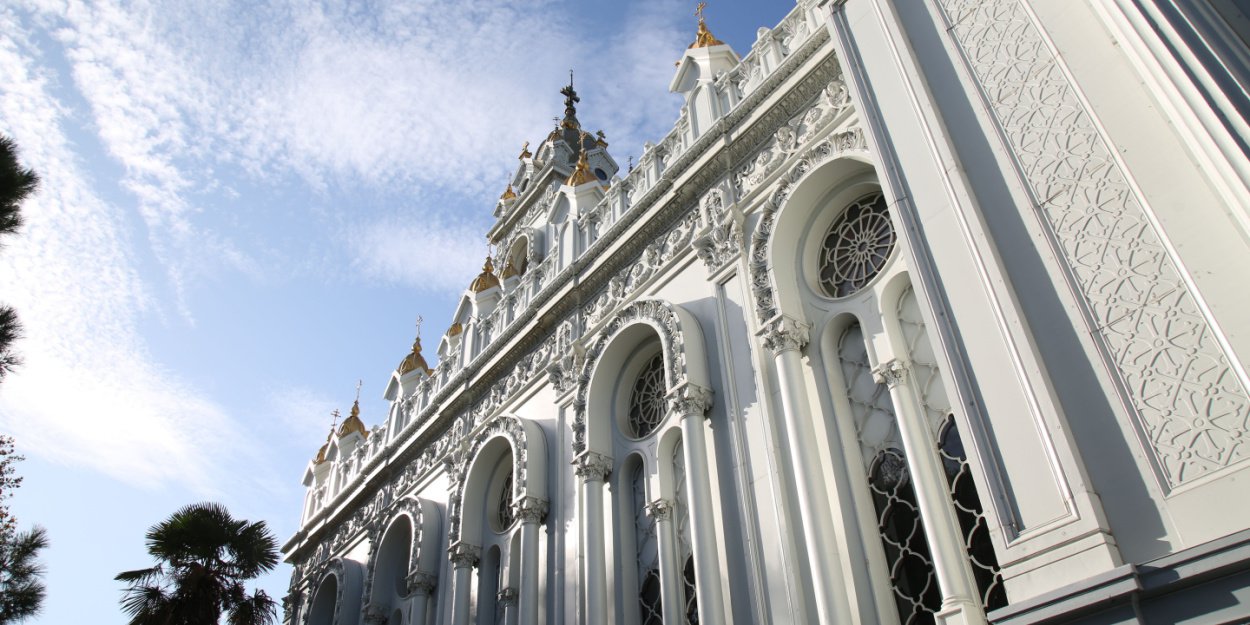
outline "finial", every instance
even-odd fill
[[[696,7],[695,14],[698,19],[698,28],[696,41],[689,46],[691,48],[700,48],[721,45],[725,43],[714,37],[708,28],[705,21],[704,12],[706,6],[706,2],[699,2]]]
[[[420,315],[418,315],[415,322],[416,332],[416,338],[419,342],[420,336],[420,332],[421,326],[423,322],[423,317]]]
[[[706,2],[699,2],[696,7],[695,14],[699,21],[703,23],[704,19],[703,13],[707,5]]]
[[[530,141],[525,141],[521,152],[518,158],[521,159],[530,158],[532,155],[528,149]]]
[[[573,88],[574,80],[573,82],[574,74],[574,70],[570,68],[569,72],[570,76],[569,87],[571,89]]]
[[[337,425],[337,422],[341,415],[340,411],[337,408],[331,411],[332,419],[331,431],[333,432]]]
[[[628,156],[628,172],[632,173],[633,167],[633,159],[632,154]]]
[[[358,379],[358,382],[356,386],[356,391],[355,402],[358,403],[359,401],[362,384],[362,380]]]

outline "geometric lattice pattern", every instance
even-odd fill
[[[1250,398],[1146,210],[1028,14],[1016,0],[941,0],[950,27],[1011,147],[1056,247],[1067,265],[1136,414],[1136,420],[1166,482],[1175,487],[1250,457]]]
[[[875,192],[852,202],[833,223],[826,234],[820,253],[819,279],[823,290],[831,297],[844,297],[856,293],[872,280],[884,266],[895,244],[895,235],[883,195]]]
[[[1007,598],[985,515],[971,474],[966,452],[952,415],[948,415],[937,443],[950,491],[960,525],[964,544],[979,592],[982,606],[987,611],[1007,606]]]
[[[909,381],[918,392],[927,421],[930,425],[932,433],[936,438],[949,413],[951,406],[945,390],[935,354],[932,347],[914,289],[909,286],[898,300],[897,315],[906,345],[910,364]]]
[[[636,539],[641,623],[645,625],[662,625],[662,596],[660,579],[658,569],[659,562],[656,520],[646,512],[647,499],[645,485],[645,472],[642,464],[638,463],[631,480],[635,519]]]
[[[935,622],[934,614],[941,606],[941,594],[937,582],[932,560],[923,529],[919,510],[906,461],[902,453],[894,448],[881,451],[875,460],[869,483],[877,515],[878,526],[885,552],[895,599],[902,625],[927,625]]]
[[[513,472],[509,471],[504,481],[497,507],[497,514],[496,518],[497,526],[497,531],[503,531],[509,528],[512,524],[514,520],[514,515],[512,507],[513,501]]]
[[[886,386],[878,383],[873,377],[861,328],[857,323],[845,329],[839,341],[838,354],[847,394],[866,470],[870,470],[873,462],[880,452],[888,448],[901,448],[902,444],[891,399]]]
[[[667,390],[664,374],[663,354],[658,354],[645,365],[635,381],[630,399],[628,422],[633,438],[642,438],[652,433],[665,417],[666,411],[665,397]]]
[[[690,531],[690,517],[686,484],[686,468],[684,460],[683,441],[679,441],[674,448],[672,461],[673,465],[674,495],[675,506],[674,519],[679,547],[679,562],[684,562],[681,592],[687,623],[698,624],[697,590],[693,560],[692,542]]]

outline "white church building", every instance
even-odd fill
[[[583,131],[572,84],[565,88],[565,116],[547,138],[523,149],[487,236],[500,250],[468,288],[442,337],[419,339],[388,382],[389,413],[367,428],[356,409],[307,465],[301,527],[282,547],[295,572],[284,604],[286,625],[615,625],[793,623],[800,624],[1250,623],[1250,96],[1250,26],[1241,0],[801,0],[745,52],[719,42],[702,20],[668,87],[686,99],[673,129],[625,169],[609,155],[605,136]]]

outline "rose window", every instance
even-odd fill
[[[663,419],[666,413],[666,388],[662,355],[656,354],[643,368],[635,382],[629,404],[628,422],[631,433],[635,438],[642,438],[653,432]]]
[[[819,282],[824,292],[831,297],[844,297],[856,293],[877,276],[888,260],[895,244],[896,238],[884,197],[881,193],[873,193],[855,201],[835,220],[825,237],[820,252]]]

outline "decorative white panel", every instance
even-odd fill
[[[1121,383],[1136,412],[1135,418],[1168,486],[1176,487],[1250,457],[1246,436],[1250,406],[1246,390],[1141,203],[1029,15],[1017,0],[939,0],[955,37],[1015,155],[1024,178],[1086,304]]]

